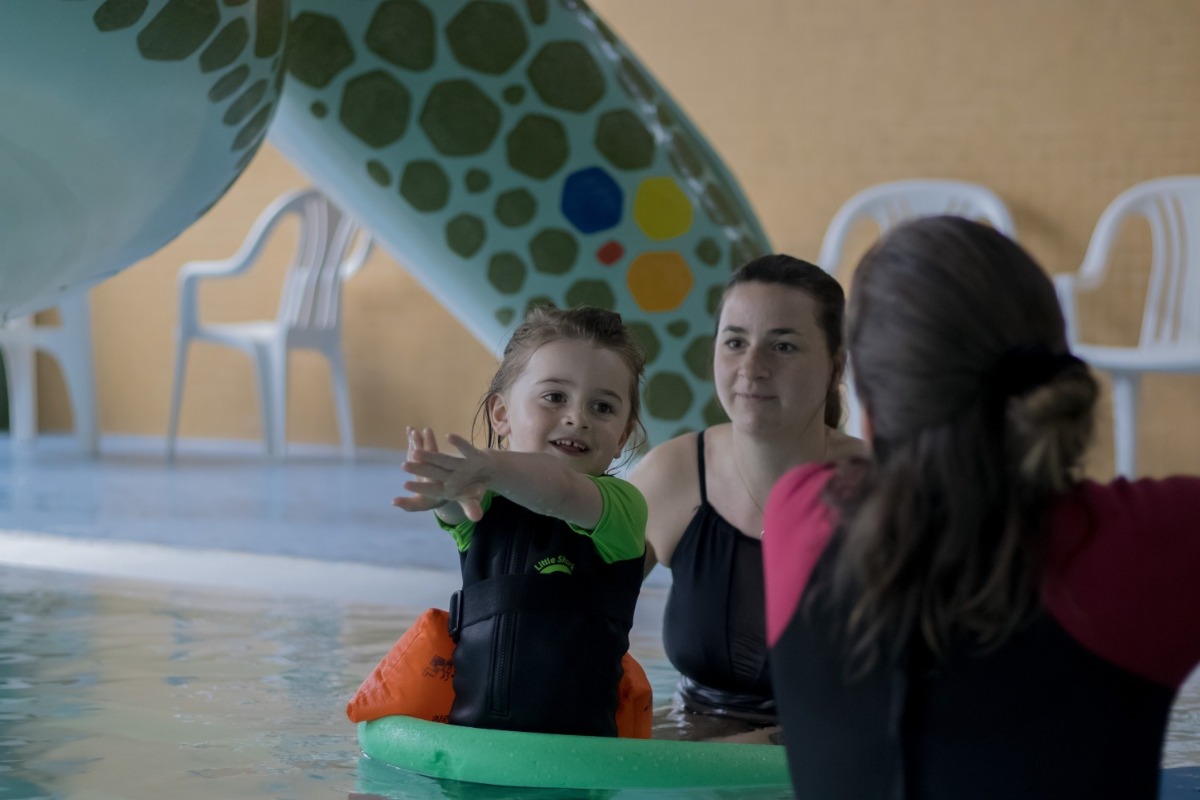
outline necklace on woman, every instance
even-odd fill
[[[743,487],[747,495],[758,511],[760,515],[760,524],[765,525],[765,512],[763,507],[753,495],[740,467],[735,453],[732,459],[736,472]],[[760,527],[759,539],[761,540],[765,532],[765,527]]]
[[[749,486],[740,467],[736,452],[733,452],[732,459],[736,473],[747,495],[760,514],[760,522],[761,524],[759,538],[762,539],[765,533],[765,511],[763,506],[756,498]],[[829,446],[828,436],[827,432],[822,441],[822,449],[820,461],[824,461],[827,459]]]

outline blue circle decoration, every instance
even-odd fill
[[[582,233],[589,234],[615,227],[622,218],[623,195],[621,187],[603,168],[590,167],[568,175],[564,185],[561,203],[562,214]]]

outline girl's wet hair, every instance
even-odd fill
[[[496,433],[486,409],[491,398],[507,392],[523,371],[533,353],[542,346],[556,341],[582,341],[615,352],[630,370],[629,415],[625,432],[630,435],[625,450],[632,455],[644,448],[648,438],[640,417],[640,387],[646,360],[643,352],[619,314],[603,309],[585,306],[569,309],[560,309],[547,305],[533,307],[513,333],[504,349],[499,366],[478,408],[476,418],[482,417],[486,426],[488,447],[504,447],[503,438]]]
[[[771,254],[752,260],[736,270],[727,283],[714,317],[718,325],[726,298],[735,287],[747,283],[759,283],[784,286],[804,292],[812,298],[817,308],[817,323],[822,332],[833,369],[826,394],[824,424],[835,429],[842,423],[843,409],[841,385],[843,359],[843,332],[846,302],[844,290],[837,280],[816,265],[784,254]]]
[[[833,581],[834,594],[846,602],[851,645],[860,667],[868,666],[888,643],[919,636],[935,654],[963,638],[985,646],[1000,644],[1021,626],[1036,607],[1040,557],[1046,540],[1045,514],[1050,501],[1077,481],[1079,465],[1090,439],[1097,386],[1087,366],[1069,354],[1062,315],[1051,280],[1023,248],[990,227],[956,217],[930,217],[903,224],[882,238],[864,257],[856,271],[850,295],[848,340],[857,388],[873,429],[874,463],[854,481],[834,479],[829,497],[842,499],[842,526]]]

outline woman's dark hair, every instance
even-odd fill
[[[812,298],[817,307],[817,323],[823,334],[833,368],[826,396],[824,424],[835,429],[842,423],[843,408],[840,389],[843,363],[843,329],[846,303],[844,290],[837,280],[816,265],[784,254],[770,254],[750,261],[735,271],[726,285],[715,315],[718,326],[725,301],[732,289],[742,284],[751,282],[784,286],[804,292]]]
[[[1077,480],[1078,464],[1090,440],[1097,386],[1087,367],[1068,353],[1063,321],[1053,285],[1041,268],[1021,247],[992,228],[957,217],[928,217],[901,225],[882,238],[862,259],[851,286],[848,333],[850,360],[873,433],[874,464],[855,487],[835,477],[829,496],[844,498],[832,589],[847,605],[852,662],[866,670],[889,641],[902,642],[917,632],[936,655],[951,642],[966,640],[985,647],[1000,644],[1026,621],[1036,605],[1046,503]]]
[[[568,340],[583,341],[616,353],[629,368],[631,379],[629,390],[630,411],[625,433],[630,435],[626,448],[627,454],[635,454],[645,447],[647,436],[640,415],[640,387],[646,360],[644,354],[619,314],[606,310],[587,306],[564,310],[547,305],[531,307],[523,322],[514,331],[504,349],[499,366],[477,410],[476,418],[482,417],[486,426],[488,447],[502,447],[504,442],[494,429],[486,407],[492,397],[506,392],[521,374],[533,353],[542,346],[551,342]]]

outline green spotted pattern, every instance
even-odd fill
[[[205,96],[211,104],[225,106],[220,119],[229,131],[230,151],[239,154],[221,190],[197,208],[196,218],[206,213],[243,171],[262,143],[279,97],[284,72],[280,63],[287,21],[286,0],[260,0],[244,9],[245,1],[220,4],[215,0],[168,0],[150,13],[151,5],[145,0],[104,0],[92,14],[92,22],[102,35],[137,28],[134,40],[139,55],[148,62],[192,62],[201,73],[216,76]],[[275,80],[259,79],[247,84],[253,74],[275,73]],[[266,71],[261,65],[268,60],[274,67]]]
[[[488,265],[488,280],[500,293],[509,294],[518,293],[524,284],[527,272],[526,265],[517,254],[505,251],[492,256]]]
[[[693,375],[700,380],[707,380],[712,377],[711,370],[713,351],[713,337],[706,335],[694,339],[685,350],[684,361]]]
[[[428,212],[440,210],[446,206],[450,193],[450,181],[441,167],[437,162],[425,160],[416,160],[410,162],[405,166],[400,185],[400,193],[417,211]]]
[[[661,344],[657,335],[652,326],[645,322],[639,321],[628,322],[629,329],[641,347],[646,357],[648,363],[653,363],[658,356],[661,349]]]
[[[530,192],[523,188],[519,188],[503,192],[497,196],[495,207],[495,216],[504,225],[510,227],[517,227],[522,226],[530,222],[536,213],[537,205],[535,198]]]
[[[578,248],[575,237],[567,230],[552,228],[539,231],[530,242],[530,251],[535,269],[542,273],[558,275],[569,273],[574,265],[578,254]]]
[[[710,156],[696,133],[618,39],[582,0],[376,0],[362,22],[346,28],[338,18],[340,5],[294,0],[300,6],[289,27],[289,76],[315,95],[306,106],[321,124],[338,124],[364,146],[363,173],[382,190],[396,191],[414,214],[425,215],[441,233],[448,251],[495,296],[491,314],[503,327],[513,324],[534,304],[587,305],[620,310],[648,355],[646,409],[652,429],[655,420],[670,422],[673,432],[713,420],[719,411],[708,379],[711,337],[691,333],[710,330],[725,275],[718,265],[736,266],[768,249],[755,223],[724,187],[733,181]],[[567,175],[589,164],[636,181],[622,184],[622,220],[632,213],[635,182],[668,174],[688,188],[700,219],[720,233],[690,241],[679,253],[696,280],[690,296],[670,312],[643,312],[628,298],[624,275],[642,249],[653,249],[620,232],[583,233],[560,214],[560,197]],[[221,62],[245,35],[231,26],[216,36],[208,62]],[[592,39],[576,39],[548,33],[557,14],[575,21]],[[219,92],[227,97],[249,91],[230,76]],[[115,3],[109,17],[129,13]]]

